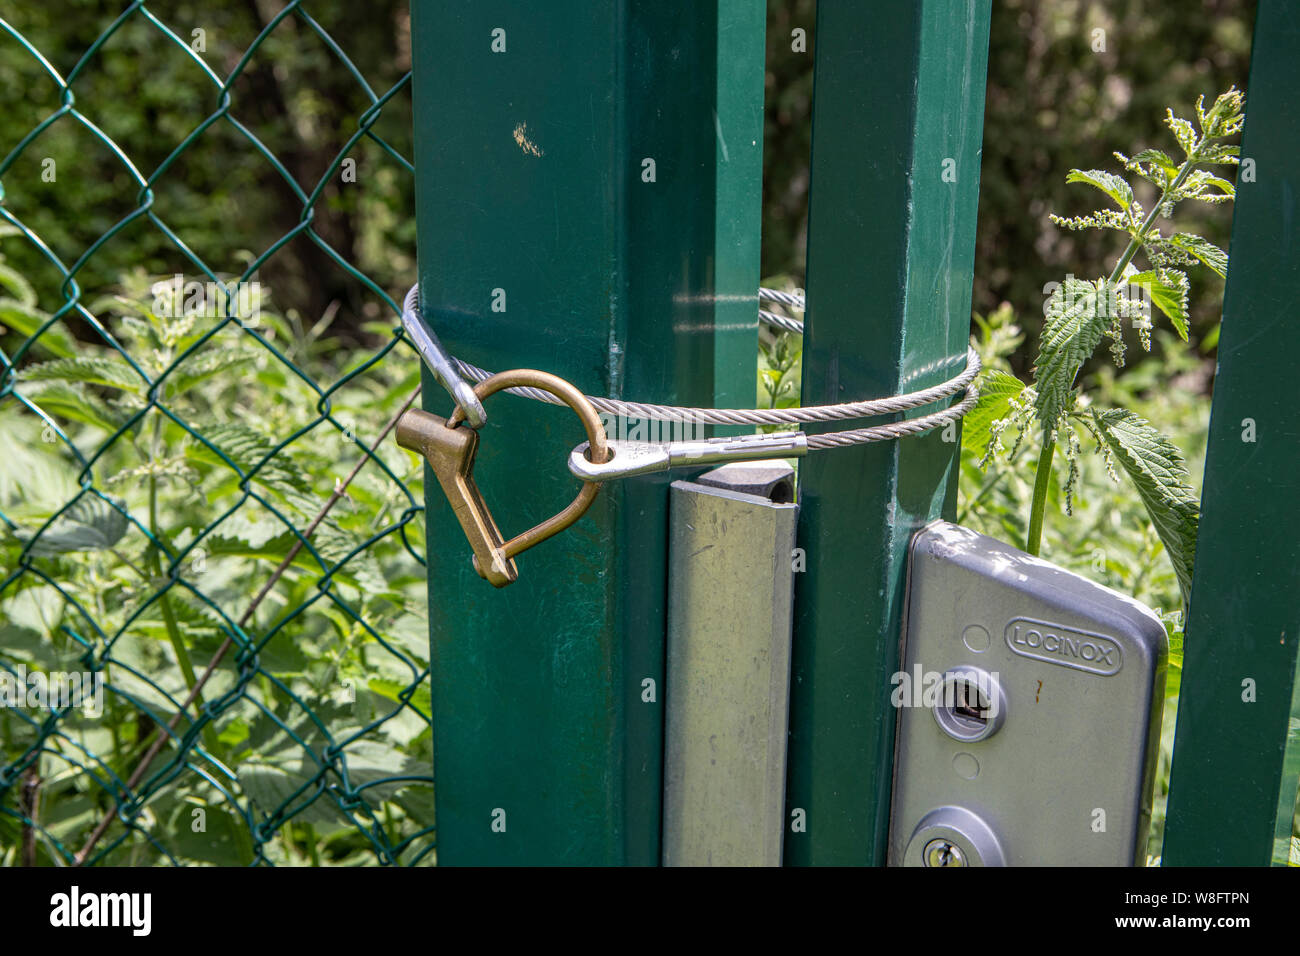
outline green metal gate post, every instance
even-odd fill
[[[1300,78],[1294,54],[1300,46],[1300,20],[1288,0],[1261,0],[1257,16],[1221,334],[1203,493],[1203,505],[1188,623],[1162,862],[1173,865],[1263,865],[1286,860],[1296,795],[1297,744],[1293,738],[1287,761],[1288,721],[1294,716],[1297,645],[1300,641],[1300,417],[1295,413],[1295,362],[1300,353],[1300,324],[1295,321],[1295,303],[1300,301],[1300,160]]]
[[[963,366],[968,337],[989,21],[988,4],[974,0],[926,0],[917,3],[821,1],[817,16],[808,266],[808,304],[802,403],[838,402],[922,388],[949,377]],[[934,432],[923,438],[838,450],[835,454],[809,457],[802,465],[800,546],[805,550],[806,571],[798,575],[793,656],[786,860],[793,864],[881,864],[885,861],[895,715],[890,705],[890,675],[897,669],[906,549],[913,531],[951,509],[958,443]]]
[[[751,400],[754,395],[765,19],[761,0],[698,0],[689,4],[630,0],[476,0],[475,4],[412,3],[420,279],[425,315],[452,353],[494,371],[527,366],[555,372],[589,393],[688,406]],[[660,856],[667,477],[613,483],[575,527],[519,558],[520,581],[498,592],[474,575],[462,533],[433,481],[427,483],[433,706],[439,863],[450,864],[655,864]],[[560,509],[577,490],[564,461],[583,433],[570,412],[503,394],[489,400],[476,475],[503,532],[513,535]],[[429,411],[448,412],[447,395],[426,375],[424,401]]]

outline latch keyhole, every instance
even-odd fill
[[[941,729],[952,738],[965,743],[983,740],[997,731],[1005,716],[1005,698],[996,676],[972,665],[945,671],[939,690],[940,694],[934,708],[935,718]]]

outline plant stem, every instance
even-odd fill
[[[188,690],[194,697],[198,712],[204,707],[201,695],[196,690],[197,680],[193,665],[179,629],[166,589],[159,596],[159,603],[167,633]],[[163,547],[158,513],[157,476],[151,470],[149,481],[149,499],[150,533],[154,539],[147,551],[148,566],[155,580],[160,580],[163,575],[160,553]],[[204,726],[202,733],[205,745],[215,758],[219,753],[219,745],[213,726],[209,723]],[[161,434],[161,414],[155,414],[151,454],[151,464],[157,460]]]
[[[1167,197],[1182,185],[1194,166],[1193,160],[1190,156],[1180,168],[1173,181],[1162,190],[1160,198],[1153,206],[1138,231],[1132,238],[1107,281],[1108,286],[1118,281],[1149,233]],[[1200,144],[1192,152],[1192,156],[1199,150]]]
[[[314,826],[309,823],[304,823],[303,827],[305,843],[308,851],[310,864],[317,868],[321,866],[321,859],[319,854],[318,839]]]
[[[1025,550],[1032,555],[1038,555],[1040,551],[1043,522],[1048,489],[1051,477],[1055,443],[1050,431],[1044,430],[1041,450],[1036,468],[1035,481]]]
[[[159,597],[160,607],[170,642],[183,675],[189,695],[196,707],[196,713],[201,714],[204,704],[195,670],[165,589]],[[161,556],[164,540],[158,516],[158,477],[151,471],[149,482],[149,500],[150,532],[154,539],[146,550],[149,568],[155,581],[163,577]],[[249,834],[236,823],[230,821],[232,835],[241,861],[247,864],[253,861],[253,849]],[[220,759],[220,744],[214,725],[209,722],[204,724],[201,733],[205,748],[214,759]],[[161,429],[161,414],[155,414],[150,459],[152,463],[156,461],[160,451]]]
[[[1042,446],[1036,468],[1033,498],[1032,498],[1025,550],[1030,554],[1037,556],[1040,552],[1043,522],[1055,448],[1055,441],[1052,436],[1053,429],[1044,428],[1042,436]],[[1202,143],[1198,143],[1173,179],[1162,191],[1159,200],[1155,203],[1136,233],[1132,237],[1106,282],[1107,289],[1117,283],[1145,240],[1168,196],[1174,193],[1184,182],[1194,166],[1193,158],[1199,150]]]
[[[125,772],[125,762],[123,756],[123,745],[121,735],[121,718],[118,708],[117,697],[115,693],[106,694],[110,734],[112,743],[113,765],[116,771],[120,773]],[[105,682],[111,685],[107,661],[103,670]]]

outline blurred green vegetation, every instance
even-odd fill
[[[150,210],[204,261],[223,274],[236,274],[302,222],[305,206],[288,181],[310,195],[371,103],[357,80],[302,17],[288,16],[276,25],[231,87],[229,115],[216,121],[157,178]],[[70,103],[117,144],[144,179],[151,181],[175,149],[223,106],[219,88],[188,54],[137,11],[98,50],[82,58],[106,27],[130,5],[119,0],[62,0],[4,5],[3,16],[66,80],[76,70]],[[69,265],[96,240],[145,203],[124,159],[66,114],[42,132],[3,176],[6,206]],[[413,181],[373,139],[365,138],[348,154],[356,160],[356,185],[350,188],[337,173],[326,179],[321,200],[312,207],[312,227],[330,247],[391,293],[409,286],[414,269]],[[380,314],[374,295],[337,267],[322,247],[300,232],[259,270],[258,277],[297,313],[315,322],[332,309],[341,312],[336,329],[346,335]],[[338,42],[380,96],[409,70],[409,13],[405,0],[346,3],[337,0],[304,7]],[[271,0],[228,2],[180,0],[146,7],[186,44],[203,43],[203,60],[223,80],[285,4]],[[59,85],[10,35],[0,32],[0,158],[64,104]],[[83,290],[103,290],[134,269],[157,275],[196,275],[196,265],[158,228],[141,215],[97,250],[76,276]],[[10,242],[5,251],[10,266],[29,278],[45,304],[58,299],[59,275],[34,246]],[[409,83],[386,108],[373,130],[402,155],[412,155]],[[244,125],[283,166],[278,170],[229,120]],[[42,177],[47,159],[54,160],[54,182]]]
[[[1169,104],[1188,112],[1197,95],[1245,84],[1255,0],[1195,0],[1181,4],[1145,0],[998,0],[992,19],[974,300],[976,312],[1012,302],[1033,338],[1045,283],[1072,270],[1081,275],[1098,270],[1107,253],[1102,236],[1061,231],[1047,221],[1047,212],[1084,213],[1090,199],[1065,188],[1068,168],[1114,168],[1111,145],[1161,145],[1163,131],[1151,122]],[[292,16],[275,29],[232,89],[232,116],[252,130],[304,190],[311,191],[368,104],[359,87],[318,36]],[[158,183],[152,208],[205,260],[234,273],[300,222],[303,206],[268,160],[240,142],[240,134],[224,120],[213,125]],[[185,54],[137,16],[83,64],[75,84],[75,104],[120,145],[148,178],[180,142],[219,107],[218,91]],[[769,0],[762,274],[803,278],[816,0]],[[137,188],[120,160],[76,123],[61,120],[46,130],[6,176],[9,208],[59,251],[83,249],[139,205]],[[414,222],[410,181],[393,170],[376,143],[364,139],[355,152],[362,189],[346,189],[337,177],[327,184],[312,224],[330,246],[388,290],[402,286],[413,269]],[[309,6],[381,93],[410,67],[407,0],[374,0],[362,5],[333,0]],[[281,300],[316,320],[334,303],[345,331],[376,315],[361,287],[329,264],[325,251],[301,235],[270,259],[260,275]],[[4,15],[66,77],[106,23],[126,6],[119,0],[61,0],[57,3],[9,5]],[[158,15],[188,42],[194,29],[203,29],[207,61],[224,77],[283,4],[274,0],[223,3],[179,0],[158,7]],[[82,287],[101,288],[136,266],[151,274],[192,273],[193,265],[158,229],[139,219],[99,250],[83,269]],[[33,57],[0,56],[0,143],[6,151],[60,106],[60,92]],[[1193,279],[1193,342],[1212,332],[1217,318],[1219,280],[1202,275]],[[405,156],[411,153],[408,88],[388,108],[375,130]],[[53,271],[34,249],[10,247],[9,262],[46,294],[57,285]],[[1208,209],[1185,227],[1225,246],[1230,224],[1228,211]],[[44,183],[40,159],[55,159],[59,180]],[[791,31],[807,32],[807,52],[792,51]],[[1032,355],[1017,353],[1010,363],[1023,376]],[[1097,29],[1105,31],[1105,51],[1093,52]]]
[[[1188,115],[1198,95],[1246,85],[1254,0],[997,0],[992,23],[973,304],[984,323],[978,339],[987,356],[1027,378],[1049,280],[1101,275],[1114,249],[1107,236],[1058,229],[1047,213],[1074,215],[1092,209],[1091,197],[1065,183],[1069,168],[1118,169],[1110,150],[1169,145],[1158,119],[1166,105]],[[306,21],[290,16],[262,44],[232,89],[230,113],[283,164],[270,163],[226,118],[214,122],[191,149],[172,157],[177,146],[223,106],[218,89],[185,52],[137,14],[105,44],[80,62],[101,31],[128,5],[120,0],[6,3],[2,15],[66,78],[76,69],[75,99],[67,102],[38,60],[0,33],[0,158],[70,101],[121,147],[146,179],[172,160],[153,188],[151,212],[217,271],[235,274],[303,222],[304,204],[287,180],[311,194],[370,104],[360,85]],[[816,0],[769,0],[761,273],[803,286]],[[143,202],[125,162],[67,115],[42,132],[3,176],[5,205],[69,264]],[[257,272],[282,309],[273,322],[281,344],[326,380],[358,367],[390,328],[375,296],[305,235],[297,235]],[[1178,650],[1178,585],[1136,496],[1088,457],[1070,520],[1061,515],[1056,487],[1043,548],[1049,558],[1161,609]],[[1099,403],[1129,407],[1161,427],[1187,455],[1194,485],[1200,487],[1222,284],[1205,269],[1193,273],[1191,346],[1158,334],[1152,355],[1117,373],[1104,357],[1081,376]],[[312,212],[312,226],[336,253],[396,297],[414,274],[413,180],[378,143],[366,138],[355,147],[357,189],[330,175]],[[176,460],[177,474],[161,473],[164,532],[191,535],[232,492],[179,429],[165,423],[148,453],[121,443],[99,470],[127,500],[142,497],[132,477]],[[409,0],[315,0],[306,6],[381,95],[410,68]],[[264,354],[205,382],[186,398],[206,425],[252,421],[279,437],[312,411],[310,396],[292,394]],[[201,29],[205,61],[223,78],[284,6],[280,0],[173,0],[148,6],[188,44]],[[980,469],[970,449],[963,452],[960,521],[1007,541],[1023,541],[1037,437],[1029,434],[1014,460]],[[297,624],[287,648],[303,658],[265,666],[307,698],[337,690],[337,678],[377,649],[358,622],[319,614]],[[192,260],[154,224],[139,216],[97,250],[77,275],[91,295],[149,277],[197,273]],[[392,537],[374,552],[386,589],[373,587],[363,614],[399,641],[416,668],[427,667],[420,573]],[[121,602],[104,615],[117,623],[146,586],[134,570],[151,549],[134,535],[119,551],[59,555],[70,588]],[[266,852],[284,862],[373,862],[372,847],[332,811],[285,828]],[[72,763],[55,769],[47,791],[56,837],[74,847],[107,804]],[[406,377],[384,364],[335,397],[336,407],[370,435],[414,384]],[[242,777],[234,794],[250,812],[269,809],[276,793],[238,763],[265,759],[244,744],[256,715],[231,712],[220,730],[219,751]],[[409,706],[390,701],[403,715],[378,733],[384,774],[428,765],[428,736]],[[765,336],[758,381],[759,403],[790,404],[798,397],[798,342]],[[63,302],[58,275],[38,249],[12,236],[2,246],[7,266],[28,279],[47,314]],[[391,514],[403,504],[393,488],[365,483],[339,522],[339,534],[369,534],[370,514]],[[433,808],[384,791],[375,802],[394,834],[406,838],[429,824]],[[409,85],[393,99],[374,131],[403,156],[412,153]],[[137,639],[179,692],[178,649],[164,639],[166,624],[150,619]],[[322,500],[338,471],[302,442],[286,454]],[[155,809],[161,815],[226,804],[229,797],[192,780]],[[14,429],[13,469],[51,456],[34,427],[4,409]],[[216,563],[231,601],[242,602],[262,580],[254,561]],[[1181,227],[1228,247],[1230,209],[1193,210]],[[231,833],[214,828],[221,846],[173,847],[180,860],[243,859]],[[220,629],[191,614],[180,629],[190,649],[207,650]],[[120,725],[98,747],[120,752],[122,769],[145,731]],[[386,706],[401,673],[358,694],[368,716]],[[156,861],[157,852],[134,838],[113,851],[112,862]],[[68,429],[88,449],[108,434],[84,413]],[[313,569],[294,568],[285,601],[301,600],[316,584]],[[418,498],[420,473],[404,457],[387,457]],[[77,400],[102,398],[100,385],[55,382],[38,391],[77,388]],[[807,52],[790,49],[794,29],[807,31]],[[44,159],[54,159],[55,181],[42,178]],[[30,522],[46,516],[37,502],[28,502]],[[92,336],[73,319],[68,330],[89,342]],[[1166,732],[1160,790],[1169,770]],[[240,389],[250,373],[263,387]],[[1157,841],[1164,802],[1157,794]],[[270,612],[255,627],[274,627]]]
[[[70,865],[81,851],[91,863],[146,865],[165,863],[417,864],[435,861],[426,599],[421,516],[423,463],[380,436],[418,386],[420,364],[392,334],[398,319],[374,287],[398,299],[415,272],[409,84],[401,85],[367,138],[340,154],[410,67],[406,4],[281,3],[277,0],[153,3],[64,0],[0,10],[27,45],[0,28],[0,162],[4,207],[75,274],[83,317],[53,314],[73,297],[56,268],[20,231],[0,222],[0,448],[0,671],[93,669],[105,676],[104,714],[0,708],[0,865]],[[164,291],[170,276],[237,275],[263,254],[251,313],[227,320],[217,297],[179,301]],[[180,742],[147,756],[172,714]],[[227,98],[204,64],[219,78],[238,73]]]
[[[1012,370],[1027,379],[1045,298],[1042,286],[1071,272],[1082,278],[1101,276],[1113,254],[1112,237],[1061,230],[1047,220],[1050,212],[1074,216],[1094,209],[1093,196],[1065,184],[1070,168],[1121,170],[1111,151],[1171,146],[1171,138],[1158,120],[1168,105],[1181,115],[1190,115],[1197,96],[1246,86],[1255,0],[1104,0],[998,0],[993,6],[990,43],[973,303],[975,312],[988,313],[1007,301],[1013,305],[1030,343],[1009,357]],[[803,285],[815,15],[815,0],[769,0],[762,275],[791,275],[795,285]],[[1195,346],[1216,330],[1223,282],[1202,269],[1192,276],[1192,341]],[[1231,222],[1231,208],[1204,208],[1180,213],[1180,228],[1227,247]],[[807,29],[808,53],[792,52],[791,30]],[[1104,51],[1094,52],[1098,29],[1104,31]],[[1136,194],[1149,209],[1154,189]]]
[[[17,788],[11,775],[0,790],[0,865],[68,865],[104,816],[121,812],[132,824],[115,821],[91,861],[108,865],[364,865],[433,862],[432,740],[422,514],[423,462],[386,440],[365,467],[300,552],[292,528],[305,529],[419,384],[417,362],[374,360],[362,350],[344,350],[320,323],[307,329],[278,314],[264,289],[256,326],[267,348],[203,311],[156,310],[156,278],[137,273],[92,308],[155,380],[168,415],[149,407],[149,390],[114,349],[47,332],[19,375],[19,394],[53,416],[69,443],[51,441],[38,417],[18,411],[12,396],[0,408],[0,625],[0,671],[81,672],[90,646],[105,680],[103,713],[72,708],[46,724],[40,711],[0,706],[0,775],[23,765],[32,747],[41,749]],[[214,672],[197,700],[207,719],[197,741],[159,754],[130,806],[108,780],[127,781],[163,720],[211,662]],[[318,410],[319,395],[287,361],[333,382],[328,420]],[[276,567],[290,560],[270,599],[246,613]],[[70,446],[92,461],[90,491],[82,487]],[[32,291],[7,275],[0,288],[27,300]],[[31,550],[31,569],[24,570],[24,546],[51,521]],[[173,779],[161,772],[169,761],[183,759]],[[0,229],[0,251],[19,244]],[[23,813],[39,819],[39,828],[24,827]],[[225,638],[238,640],[232,653],[221,652]],[[278,444],[303,428],[302,440]]]

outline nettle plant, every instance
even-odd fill
[[[1165,120],[1185,158],[1179,163],[1159,149],[1146,149],[1133,156],[1114,154],[1127,172],[1145,179],[1160,191],[1152,209],[1145,211],[1126,176],[1102,170],[1071,170],[1066,181],[1089,184],[1104,193],[1116,206],[1075,217],[1050,216],[1054,223],[1070,230],[1111,229],[1126,233],[1130,240],[1108,276],[1089,281],[1071,276],[1051,285],[1031,386],[1002,370],[991,370],[982,378],[980,402],[971,414],[972,423],[989,431],[981,466],[998,454],[1014,456],[1027,431],[1036,427],[1041,435],[1025,550],[1034,555],[1040,551],[1043,520],[1057,446],[1062,444],[1069,467],[1064,489],[1066,511],[1071,514],[1084,433],[1090,436],[1114,481],[1121,469],[1134,485],[1174,567],[1185,604],[1190,588],[1199,511],[1182,452],[1156,428],[1127,408],[1096,408],[1074,385],[1081,368],[1107,338],[1114,363],[1121,367],[1125,361],[1124,322],[1131,324],[1145,350],[1151,345],[1152,304],[1167,318],[1184,342],[1188,337],[1188,277],[1183,268],[1200,264],[1225,278],[1228,254],[1202,237],[1184,232],[1163,233],[1156,221],[1172,219],[1175,207],[1185,199],[1218,204],[1234,199],[1235,185],[1206,168],[1239,164],[1239,147],[1223,142],[1239,133],[1244,121],[1244,94],[1231,87],[1207,111],[1202,97],[1196,104],[1197,127],[1167,110]],[[1018,429],[1010,450],[1003,441],[1013,424]],[[1149,266],[1141,270],[1133,261],[1141,255]]]
[[[409,861],[433,824],[429,706],[425,575],[419,564],[422,522],[396,534],[421,498],[422,465],[386,446],[380,457],[396,463],[390,478],[370,463],[322,519],[322,505],[418,384],[419,363],[399,360],[375,365],[372,349],[348,346],[328,331],[333,311],[314,325],[272,308],[269,290],[258,290],[256,323],[228,323],[203,347],[228,304],[167,297],[172,280],[137,273],[124,277],[120,294],[89,299],[87,307],[120,347],[80,338],[42,309],[32,284],[0,263],[0,334],[32,343],[13,371],[14,390],[0,408],[0,671],[80,672],[92,657],[105,675],[105,713],[98,719],[70,711],[59,718],[0,706],[0,769],[40,746],[38,859],[66,863],[120,796],[104,780],[128,781],[155,736],[155,721],[173,713],[212,660],[217,670],[188,710],[212,714],[173,780],[161,782],[138,810],[139,833],[116,845],[112,834],[101,843],[108,864],[190,861],[231,866],[255,861],[254,828],[265,835],[263,854],[274,862],[373,863],[376,832]],[[24,836],[13,791],[0,804],[0,864],[12,862]],[[253,646],[218,655],[236,620]],[[333,422],[322,420],[323,393],[305,383],[305,367],[328,386]],[[363,795],[343,808],[332,796],[343,779]],[[310,527],[312,549],[296,549],[297,531]],[[255,613],[247,610],[270,580],[275,584]],[[148,768],[156,774],[176,755],[169,749]],[[206,829],[191,826],[196,809],[208,813]],[[391,337],[390,322],[360,328]]]

